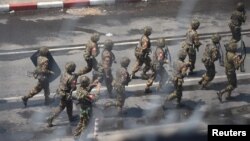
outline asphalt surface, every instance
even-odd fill
[[[58,48],[69,45],[82,45],[87,42],[91,33],[96,32],[101,33],[101,42],[108,38],[118,41],[131,40],[139,39],[141,35],[141,30],[145,25],[149,25],[153,27],[152,38],[179,35],[184,35],[187,29],[191,17],[198,17],[201,22],[198,32],[203,33],[229,31],[227,24],[229,17],[234,5],[238,1],[232,1],[222,0],[218,2],[209,2],[209,7],[207,1],[203,0],[186,3],[174,0],[160,1],[160,3],[147,4],[143,3],[134,5],[97,7],[93,9],[96,13],[99,9],[104,15],[85,16],[81,15],[82,9],[74,9],[70,11],[51,10],[49,11],[35,11],[6,14],[1,15],[0,25],[0,52],[27,51],[43,46]],[[172,85],[168,84],[162,91],[156,92],[153,86],[153,94],[145,95],[143,92],[146,81],[138,79],[132,81],[127,89],[125,106],[125,110],[123,118],[117,118],[117,114],[115,108],[107,109],[103,109],[103,103],[110,100],[106,98],[106,91],[102,89],[101,93],[102,97],[97,102],[94,114],[97,118],[101,119],[100,124],[100,140],[106,138],[112,139],[112,135],[119,135],[129,129],[142,129],[151,126],[157,126],[152,129],[158,129],[157,125],[163,125],[168,133],[168,126],[182,122],[187,123],[218,124],[250,124],[249,105],[250,100],[249,93],[249,80],[250,66],[246,65],[246,73],[239,73],[239,85],[232,95],[236,98],[231,101],[226,101],[221,105],[216,96],[216,91],[222,89],[225,85],[226,78],[224,73],[224,69],[216,61],[216,77],[218,78],[213,81],[208,90],[200,90],[200,87],[196,85],[199,79],[204,72],[204,68],[200,59],[204,50],[204,45],[209,42],[209,39],[202,40],[203,45],[197,55],[196,73],[190,76],[185,80],[185,84],[183,98],[183,107],[177,110],[174,102],[163,104],[167,94],[172,91]],[[27,71],[32,71],[34,68],[29,58],[33,53],[22,53],[13,55],[0,55],[0,87],[1,91],[0,96],[0,132],[1,140],[37,140],[73,140],[72,135],[76,123],[69,125],[67,119],[66,113],[63,112],[55,122],[56,126],[50,129],[46,127],[45,120],[59,101],[54,101],[49,107],[43,106],[43,96],[38,96],[28,102],[29,108],[24,108],[19,97],[26,94],[37,81],[26,76]],[[64,50],[51,52],[62,71],[66,61],[74,61],[77,65],[77,70],[87,64],[82,57],[83,49],[74,50]],[[126,45],[114,47],[114,53],[119,63],[121,56],[129,56],[131,60],[129,71],[130,73],[135,60],[134,53],[134,45]],[[178,49],[180,49],[180,41],[170,41],[168,45],[173,60],[175,60]],[[51,83],[50,87],[53,94],[59,83],[58,79]],[[249,35],[244,35],[243,38],[248,48],[249,44]],[[221,42],[222,46],[231,38],[229,37],[223,37]],[[246,24],[243,25],[242,29],[248,29],[250,21],[247,19]],[[88,133],[93,133],[93,124],[90,124],[90,128]],[[79,109],[75,105],[73,113],[77,114]],[[113,72],[120,66],[114,63]],[[169,75],[171,75],[171,68],[166,65]],[[248,64],[250,56],[246,56],[246,63]],[[112,33],[112,37],[104,36],[108,33]],[[185,124],[184,127],[189,127],[190,124]],[[250,3],[246,1],[247,7]],[[194,2],[194,6],[188,5],[193,3]],[[202,141],[205,136],[201,136]],[[154,43],[152,49],[155,49]],[[139,71],[137,75],[141,75]],[[90,72],[87,76],[91,76]]]

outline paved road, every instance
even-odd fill
[[[140,29],[146,25],[151,25],[154,31],[152,37],[158,37],[174,35],[183,35],[188,27],[189,17],[198,17],[202,22],[199,33],[215,32],[222,31],[228,31],[227,23],[234,1],[221,0],[218,4],[208,3],[212,6],[208,7],[206,1],[202,0],[195,4],[195,10],[188,14],[189,9],[181,10],[181,7],[186,7],[185,2],[170,0],[168,1],[161,1],[161,4],[154,4],[149,6],[144,4],[110,7],[95,8],[94,10],[99,10],[106,15],[86,16],[86,17],[75,15],[80,13],[82,9],[63,13],[59,11],[42,11],[29,13],[25,12],[15,13],[11,15],[2,15],[0,22],[0,29],[1,33],[6,33],[0,35],[0,52],[25,51],[34,49],[43,45],[48,46],[56,46],[60,48],[60,45],[84,44],[89,38],[90,33],[95,31],[102,34],[101,42],[108,38],[113,38],[116,41],[140,39],[141,33]],[[104,134],[99,137],[108,136],[114,134],[112,131],[120,129],[130,129],[154,125],[184,122],[189,123],[193,121],[201,122],[205,124],[215,123],[220,124],[230,123],[235,124],[249,124],[249,104],[250,100],[249,93],[249,79],[250,67],[246,65],[247,72],[243,73],[239,73],[239,87],[233,93],[235,100],[221,104],[218,101],[215,93],[225,85],[224,69],[216,63],[217,77],[208,90],[200,90],[196,84],[198,79],[204,71],[204,67],[198,58],[196,68],[196,74],[187,78],[185,84],[183,98],[184,107],[176,110],[175,103],[166,103],[165,108],[162,108],[163,99],[172,88],[170,84],[161,92],[148,95],[143,94],[145,80],[133,80],[130,87],[128,89],[124,115],[123,126],[121,126],[119,118],[115,117],[116,113],[116,109],[107,109],[106,111],[102,109],[102,104],[108,100],[104,98],[106,94],[105,90],[102,91],[103,98],[98,101],[95,116],[101,118],[100,129]],[[58,126],[48,129],[46,128],[45,121],[48,116],[57,103],[56,101],[48,107],[43,106],[43,97],[35,97],[29,104],[29,108],[24,109],[19,97],[27,93],[36,81],[24,75],[27,71],[35,69],[29,59],[30,53],[25,54],[7,55],[0,55],[0,87],[1,91],[0,96],[0,135],[3,140],[72,140],[72,131],[76,125],[68,125],[66,114],[64,113],[55,122]],[[78,50],[64,50],[52,52],[55,59],[62,70],[66,60],[76,62],[78,69],[86,65],[82,57],[83,49]],[[135,45],[126,45],[113,48],[116,56],[131,56],[132,63],[129,68],[129,72],[135,60],[133,50]],[[174,60],[177,51],[180,47],[180,41],[176,42],[169,42],[168,45]],[[58,86],[59,81],[58,79],[51,83],[51,92],[55,92],[56,87]],[[249,45],[249,35],[242,37],[246,41],[246,45]],[[197,58],[201,57],[204,50],[204,46],[202,46]],[[222,45],[230,39],[230,37],[223,37],[222,41]],[[248,19],[242,29],[247,29],[250,23]],[[104,36],[109,32],[114,35],[111,37]],[[118,68],[118,64],[114,64],[113,72]],[[201,42],[205,45],[209,39],[205,39]],[[73,112],[78,113],[78,109],[76,105]],[[228,4],[222,8],[218,9],[218,7],[225,4]],[[245,62],[249,62],[249,57],[248,55]],[[140,84],[137,88],[131,86]],[[111,131],[108,135],[104,131]],[[170,68],[166,67],[171,75]],[[117,57],[117,62],[119,62],[120,57]],[[73,14],[68,14],[71,12],[77,12]]]

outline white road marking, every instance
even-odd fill
[[[87,47],[84,45],[78,45],[80,46],[72,47],[66,47],[50,49],[51,52],[56,51],[71,50],[84,49]],[[15,55],[20,54],[33,53],[37,51],[37,49],[33,50],[25,51],[16,51],[4,52],[0,53],[0,57],[2,55]],[[127,42],[123,42],[115,43],[114,45],[115,47],[119,46],[130,45],[134,45],[138,44],[138,41],[125,41]],[[185,39],[184,35],[177,35],[179,36],[183,36],[181,37],[164,37],[166,41],[185,40],[183,39]],[[208,35],[200,35],[200,38],[207,38],[211,37],[213,33],[212,33]],[[231,33],[218,33],[222,36],[231,36]],[[249,31],[245,31],[241,33],[243,34],[242,35],[246,34],[250,34],[250,32]],[[157,41],[156,39],[152,39],[151,42],[155,42]],[[103,47],[103,44],[100,44],[100,47]]]
[[[21,100],[21,97],[23,96],[13,96],[15,97],[0,98],[0,100],[4,100],[8,101],[13,100]],[[133,88],[137,87],[146,86],[146,82],[138,84],[134,84],[127,86],[125,87],[127,88]],[[196,78],[188,78],[183,81],[187,82],[198,81],[202,78],[200,77]],[[250,76],[250,73],[245,73],[241,74],[237,74],[237,77],[242,77]],[[214,80],[215,79],[219,79],[226,78],[226,75],[222,75],[220,76],[215,76]],[[42,97],[45,95],[43,94],[38,94],[34,97]],[[103,91],[106,90],[106,87],[103,87],[99,90]],[[159,84],[160,83],[156,82],[152,84],[154,85],[154,86]],[[51,95],[53,95],[56,93],[51,93]],[[96,91],[96,89],[93,89],[93,91]],[[241,78],[237,78],[239,79]]]

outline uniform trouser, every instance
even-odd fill
[[[44,90],[45,102],[45,103],[49,102],[50,89],[49,88],[49,81],[44,81],[38,80],[38,82],[34,88],[29,92],[27,96],[24,96],[24,98],[28,100],[30,98],[31,98],[43,90]]]
[[[182,96],[183,86],[182,87],[183,83],[183,79],[175,78],[174,83],[173,81],[175,89],[174,92],[173,92],[169,95],[168,100],[170,101],[177,98],[177,103],[180,104]]]
[[[236,72],[234,71],[227,71],[226,69],[227,80],[228,78],[228,84],[226,88],[222,90],[221,91],[221,95],[222,95],[226,92],[228,92],[228,97],[232,96],[231,95],[231,93],[236,87],[237,89],[237,79]]]
[[[85,60],[87,64],[87,66],[82,69],[80,69],[78,73],[79,75],[83,75],[88,73],[93,69],[91,68],[95,68],[97,65],[97,60],[94,58],[90,59],[85,59]]]
[[[120,84],[121,85],[117,85],[114,87],[116,91],[116,105],[118,109],[119,112],[121,112],[125,101],[125,86]]]
[[[73,103],[71,99],[67,99],[67,96],[62,96],[60,100],[60,104],[59,105],[55,110],[53,114],[50,118],[52,119],[50,120],[53,120],[66,108],[69,121],[72,121],[73,115],[72,116],[73,112]]]
[[[189,62],[191,63],[190,72],[194,72],[193,71],[195,68],[196,56],[196,52],[194,48],[190,47],[190,49],[188,51]]]
[[[241,39],[241,27],[240,26],[236,26],[231,23],[230,22],[229,27],[230,28],[232,35],[232,39],[236,40],[236,42],[240,41]]]
[[[145,67],[143,69],[143,74],[147,74],[145,73],[150,70],[151,60],[149,56],[143,57],[139,56],[141,57],[137,57],[136,55],[136,63],[133,68],[132,72],[132,76],[135,75],[136,72],[138,72],[142,65],[145,63]]]
[[[158,75],[160,75],[160,80],[158,88],[161,88],[164,84],[165,86],[166,79],[167,81],[167,76],[168,76],[167,72],[163,66],[157,71],[156,70],[152,70],[152,74],[148,80],[146,84],[146,88],[150,88],[148,87],[152,86],[153,83],[157,76]]]
[[[88,106],[82,106],[81,109],[80,120],[75,130],[74,135],[75,136],[79,136],[86,127],[88,124],[90,120],[92,113],[92,106],[90,105]]]
[[[112,92],[113,86],[112,85],[113,77],[112,72],[110,67],[109,69],[105,70],[107,69],[104,69],[104,77],[103,78],[105,82],[107,89],[108,93],[111,94]]]
[[[203,75],[201,80],[200,81],[203,86],[203,87],[207,86],[208,83],[214,79],[216,71],[215,73],[215,66],[213,62],[213,64],[207,65],[205,65],[206,70],[207,70],[205,74]]]

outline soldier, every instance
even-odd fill
[[[237,50],[237,45],[236,43],[231,41],[229,44],[225,45],[226,49],[225,62],[225,72],[227,76],[228,82],[228,84],[226,88],[222,90],[217,92],[218,98],[221,103],[222,101],[222,95],[227,92],[228,94],[226,99],[229,100],[231,99],[231,93],[236,87],[237,89],[237,84],[236,69],[238,70],[241,64],[242,62],[243,64],[243,59],[239,54],[238,56],[236,52]]]
[[[101,75],[102,71],[101,67],[99,65],[97,60],[96,59],[96,58],[98,55],[100,51],[99,52],[99,48],[97,42],[99,41],[100,35],[96,33],[95,33],[91,36],[91,40],[87,43],[85,51],[83,56],[85,59],[87,63],[87,67],[86,67],[82,69],[78,72],[79,75],[83,75],[91,71],[93,67],[93,70],[94,68],[93,75],[94,73],[93,78],[97,79],[97,75]]]
[[[76,97],[79,102],[81,110],[80,111],[80,120],[75,130],[74,135],[75,137],[79,136],[84,129],[85,129],[89,122],[90,118],[92,114],[92,104],[98,95],[100,90],[100,85],[98,85],[98,81],[94,81],[91,85],[90,83],[90,79],[86,76],[81,76],[80,81],[80,86],[77,90],[77,92]],[[98,93],[96,94],[90,94],[91,89],[95,87],[98,86],[97,89]]]
[[[152,86],[153,82],[156,78],[157,75],[160,75],[160,79],[159,86],[157,88],[158,91],[165,83],[168,75],[166,70],[165,69],[163,65],[168,63],[168,61],[166,57],[169,52],[165,52],[168,51],[168,48],[164,50],[163,48],[165,47],[165,42],[164,38],[161,38],[157,40],[157,47],[154,53],[152,64],[151,66],[152,74],[148,80],[147,85],[146,83],[145,93],[151,93],[150,86]]]
[[[245,23],[246,19],[246,13],[244,5],[242,2],[239,2],[237,5],[236,10],[232,13],[231,18],[231,20],[229,24],[229,27],[232,33],[232,40],[235,40],[237,42],[241,40],[241,27],[242,23]]]
[[[186,39],[182,46],[182,48],[187,52],[189,59],[190,64],[191,62],[190,72],[189,72],[190,74],[193,73],[194,67],[195,69],[196,55],[196,50],[199,51],[199,46],[200,48],[201,42],[200,43],[199,38],[198,34],[196,30],[199,28],[200,24],[201,23],[197,20],[196,19],[192,20],[190,29],[188,31],[186,34]]]
[[[35,87],[31,90],[27,96],[23,96],[22,99],[24,105],[27,106],[28,99],[31,98],[40,92],[41,92],[42,88],[44,91],[45,101],[45,105],[48,105],[50,101],[49,97],[50,93],[49,85],[49,81],[48,79],[49,75],[53,74],[55,73],[48,69],[49,61],[51,60],[48,60],[47,56],[49,53],[49,52],[48,48],[44,47],[39,49],[39,55],[37,59],[37,65],[35,70],[33,73],[34,78],[39,80]]]
[[[57,90],[57,93],[60,97],[60,104],[56,109],[52,116],[49,117],[47,121],[48,123],[48,127],[52,127],[53,125],[52,123],[55,118],[66,108],[67,110],[68,118],[71,123],[74,119],[72,115],[73,105],[72,96],[72,92],[77,89],[76,88],[77,78],[78,76],[75,74],[74,73],[76,66],[74,62],[67,62],[65,66],[65,70],[64,74],[61,75],[59,87]]]
[[[112,51],[113,47],[113,41],[111,40],[106,40],[104,43],[104,49],[101,55],[102,61],[102,67],[104,72],[103,74],[103,78],[104,80],[108,91],[109,97],[112,97],[112,88],[113,90],[112,82],[113,80],[112,69],[111,69],[113,62],[116,63],[115,58],[115,56]]]
[[[145,68],[144,66],[143,71],[141,75],[142,79],[148,79],[146,72],[150,70],[150,66],[151,60],[149,55],[151,51],[151,44],[149,36],[151,35],[152,29],[151,27],[147,26],[144,29],[144,33],[138,45],[135,49],[136,64],[135,64],[133,69],[132,72],[131,76],[132,78],[136,78],[135,73],[138,72],[142,65],[145,63]]]
[[[191,63],[185,63],[184,61],[187,54],[186,53],[184,50],[180,50],[178,54],[178,60],[174,63],[173,70],[174,68],[173,74],[172,81],[174,85],[175,91],[172,93],[167,97],[167,101],[170,101],[176,98],[177,98],[177,106],[180,106],[180,102],[181,102],[183,88],[182,86],[184,82],[184,78],[187,74],[187,71],[190,66],[191,68]]]
[[[123,57],[121,60],[120,65],[121,63],[121,68],[116,71],[116,77],[114,81],[113,80],[113,85],[116,92],[116,103],[109,102],[105,104],[105,107],[116,106],[118,109],[118,113],[121,114],[122,114],[122,110],[125,100],[125,88],[131,80],[129,74],[127,70],[127,66],[128,67],[130,63],[130,59],[127,57]]]
[[[216,71],[215,70],[215,66],[214,62],[218,60],[220,57],[219,49],[217,47],[217,43],[218,45],[221,39],[220,35],[216,34],[214,34],[211,39],[212,41],[212,43],[206,45],[205,51],[203,55],[202,61],[207,71],[206,72],[202,77],[200,81],[198,82],[201,86],[202,84],[202,89],[205,88],[206,88],[207,84],[214,79]]]

